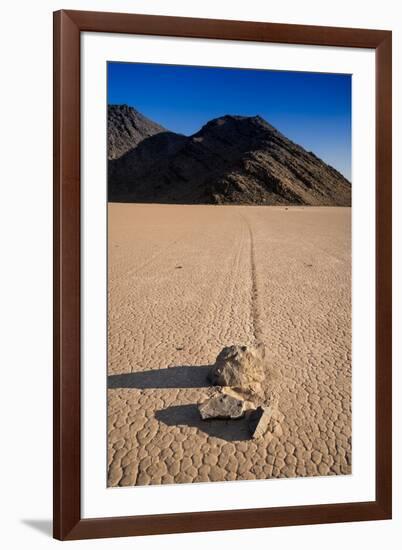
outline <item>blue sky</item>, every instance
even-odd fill
[[[134,107],[148,117],[172,131],[188,135],[195,133],[209,120],[227,114],[234,114],[248,116],[260,115],[289,138],[315,154],[336,168],[350,180],[351,174],[351,75],[204,67],[108,62],[108,104],[127,104]]]

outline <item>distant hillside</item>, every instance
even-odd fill
[[[158,133],[144,139],[118,159],[109,161],[109,201],[197,204],[265,204],[269,205],[286,204],[349,206],[351,202],[351,183],[336,170],[305,149],[289,140],[261,117],[247,117],[227,115],[210,121],[195,134],[189,137],[162,130],[154,122],[152,127],[160,129]]]
[[[142,140],[165,130],[162,126],[152,121],[133,108],[126,105],[108,105],[108,159],[115,159],[120,157],[124,154],[138,145]]]

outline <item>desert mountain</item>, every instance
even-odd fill
[[[138,145],[142,140],[165,130],[164,128],[146,117],[133,108],[126,105],[108,105],[108,159],[115,159],[120,157],[124,154]]]
[[[125,202],[148,202],[194,204],[287,204],[349,206],[351,202],[351,184],[338,171],[290,140],[259,116],[249,117],[227,115],[210,121],[195,134],[189,137],[162,130],[145,139],[118,159],[109,161],[109,200]]]

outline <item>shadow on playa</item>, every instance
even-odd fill
[[[122,388],[129,389],[150,389],[193,388],[210,388],[210,382],[206,379],[212,365],[203,366],[177,366],[156,370],[112,375],[108,375],[108,389]],[[208,435],[230,441],[250,440],[248,424],[247,419],[227,420],[201,420],[197,404],[188,404],[169,407],[155,411],[155,418],[168,426],[186,426],[196,428]]]
[[[211,368],[211,364],[204,366],[175,366],[162,369],[112,375],[108,376],[108,389],[121,388],[152,389],[187,388],[198,388],[211,386],[206,377]]]
[[[201,420],[198,406],[194,404],[185,405],[171,406],[167,408],[156,411],[155,417],[159,421],[169,426],[187,426],[196,428],[210,436],[216,437],[228,441],[250,440],[250,435],[248,423],[246,419],[226,420]]]

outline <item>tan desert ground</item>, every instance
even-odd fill
[[[344,207],[194,206],[110,203],[108,207],[109,286],[108,385],[108,486],[117,486],[351,474],[351,208]],[[283,416],[280,435],[251,440],[245,420],[201,420],[197,406],[213,391],[205,376],[223,346],[234,344],[254,344],[258,339],[266,345],[270,366],[276,371],[279,388],[279,409]]]

